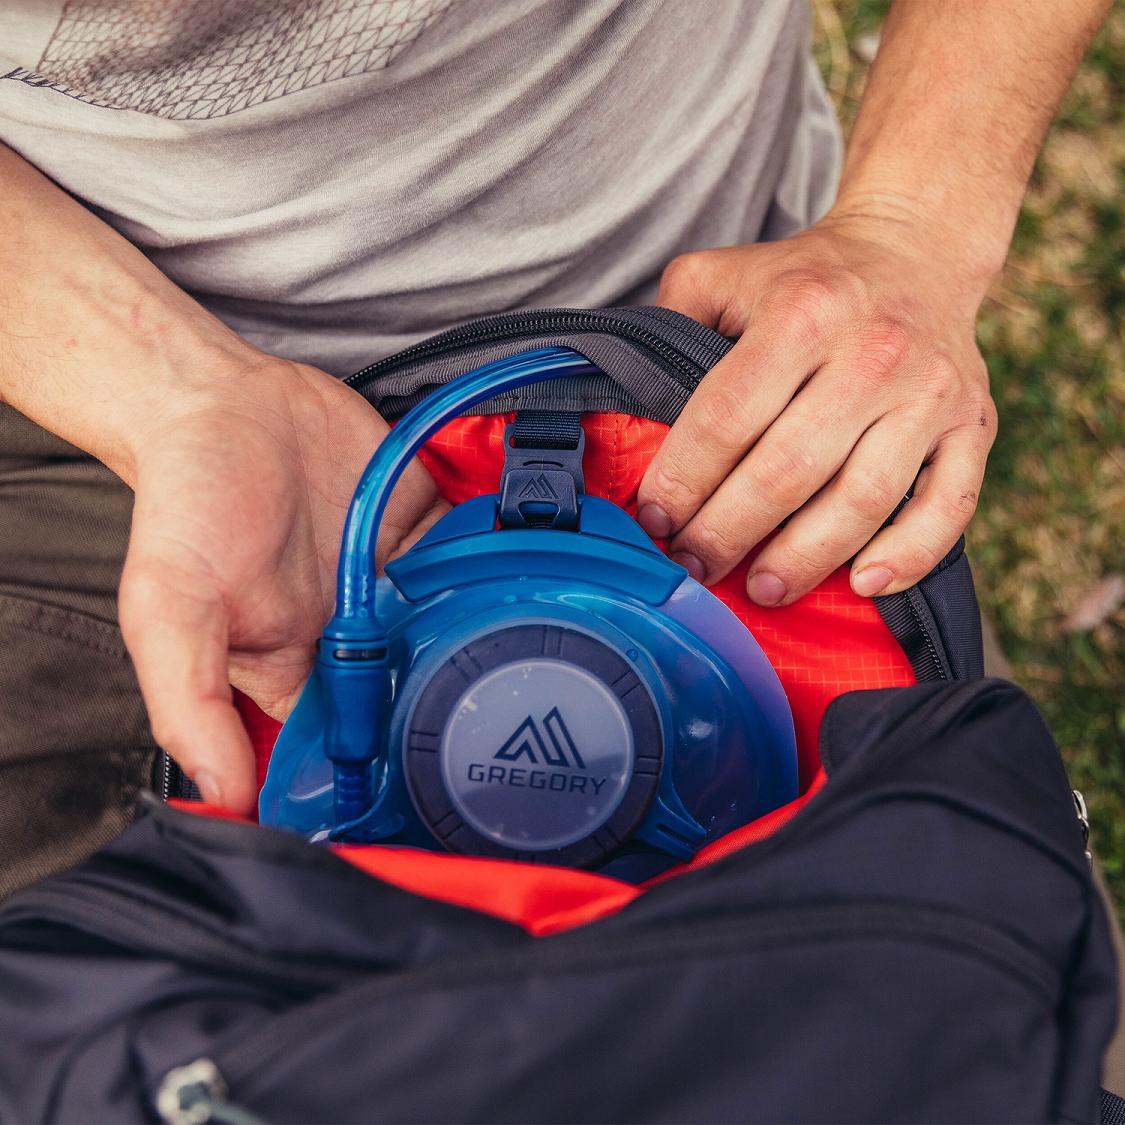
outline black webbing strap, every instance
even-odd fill
[[[578,412],[529,410],[517,412],[515,422],[505,428],[505,461],[501,479],[499,522],[502,528],[549,528],[559,530],[575,530],[578,526],[579,500],[584,490],[582,459],[585,445],[580,416]]]
[[[524,410],[517,413],[515,422],[510,431],[511,445],[516,448],[559,450],[576,450],[582,437],[581,414],[577,412],[540,410]]]
[[[1125,1125],[1125,1098],[1102,1088],[1100,1098],[1100,1125]]]

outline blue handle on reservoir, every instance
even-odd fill
[[[375,616],[374,591],[376,578],[375,543],[386,505],[398,479],[425,442],[439,429],[471,407],[489,399],[529,385],[566,376],[597,374],[600,370],[585,357],[567,348],[552,346],[495,361],[457,379],[434,392],[405,415],[379,446],[359,481],[346,519],[338,568],[336,611],[324,634],[326,640],[352,641],[377,640],[383,635]]]

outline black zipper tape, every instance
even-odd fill
[[[152,788],[162,801],[176,800],[201,801],[202,795],[199,789],[165,750],[158,750],[154,763],[152,778]]]
[[[637,307],[626,310],[545,309],[480,319],[438,335],[363,368],[344,381],[361,393],[374,381],[403,367],[446,356],[482,344],[550,336],[562,332],[603,333],[624,339],[643,349],[685,390],[692,391],[713,363],[723,356],[728,346],[722,338],[700,325],[701,332],[691,342],[702,346],[694,350],[709,353],[696,359],[685,350],[686,328],[680,323],[669,323],[658,310]]]
[[[908,657],[918,682],[953,679],[949,658],[932,613],[917,585],[895,594],[872,599],[883,620]]]

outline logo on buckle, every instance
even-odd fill
[[[529,498],[533,499],[557,501],[559,496],[545,475],[541,473],[529,480],[517,494],[520,499]]]

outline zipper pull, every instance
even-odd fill
[[[1071,789],[1077,818],[1081,828],[1086,859],[1092,866],[1092,854],[1089,848],[1090,827],[1087,806],[1082,792],[1077,789]]]
[[[227,1101],[228,1092],[222,1076],[213,1061],[205,1057],[185,1066],[170,1070],[160,1083],[156,1100],[157,1112],[165,1125],[265,1125],[260,1119]]]

